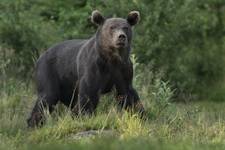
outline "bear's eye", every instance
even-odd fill
[[[123,27],[124,32],[125,31],[128,31],[128,27]]]
[[[111,31],[112,30],[116,28],[116,26],[110,26]]]

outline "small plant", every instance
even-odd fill
[[[140,92],[140,96],[143,101],[143,102],[147,108],[147,112],[150,116],[159,117],[159,115],[167,109],[167,107],[171,105],[171,100],[173,96],[174,92],[170,86],[169,81],[164,81],[161,79],[163,75],[163,73],[158,73],[154,74],[151,70],[151,65],[143,65],[137,62],[135,55],[132,55],[131,59],[133,63],[134,69],[134,81],[133,81],[135,88],[136,86],[139,92]]]
[[[118,118],[117,122],[118,122],[119,130],[121,135],[120,136],[121,139],[133,138],[138,137],[143,137],[148,135],[149,131],[149,130],[142,120],[140,118],[138,115],[132,115],[126,112],[126,113],[123,114],[122,117]]]
[[[152,106],[153,104],[152,109],[158,117],[171,103],[171,99],[173,95],[174,92],[173,91],[169,86],[169,82],[165,82],[159,79],[156,79],[154,82],[152,94],[151,93],[152,97],[151,99],[152,103],[151,102]]]

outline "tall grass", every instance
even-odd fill
[[[61,104],[58,105],[55,112],[51,115],[46,113],[47,122],[42,128],[28,129],[26,123],[26,119],[30,112],[36,98],[34,89],[32,83],[28,84],[19,80],[11,79],[4,80],[1,88],[0,97],[0,149],[8,150],[27,149],[107,149],[135,149],[140,148],[145,149],[224,149],[225,135],[225,113],[224,109],[225,103],[216,104],[211,102],[197,103],[172,103],[171,100],[173,96],[174,89],[172,89],[168,81],[164,81],[160,79],[160,74],[154,77],[153,74],[135,61],[135,57],[133,57],[134,67],[135,70],[134,85],[139,93],[147,113],[146,119],[142,120],[135,114],[124,111],[118,111],[117,107],[114,102],[114,98],[113,94],[109,94],[102,97],[98,106],[96,115],[88,116],[80,116],[76,118],[72,117],[69,110]],[[90,136],[78,134],[78,133],[91,130],[96,133]],[[106,134],[107,130],[111,134]]]

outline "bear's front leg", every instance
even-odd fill
[[[116,74],[116,78],[115,82],[117,94],[117,98],[116,98],[120,107],[123,108],[130,110],[132,110],[142,115],[140,116],[143,116],[144,112],[144,108],[141,102],[138,94],[132,85],[133,71],[132,64],[128,64],[128,65],[124,67],[122,71],[118,71]]]
[[[98,86],[94,86],[95,83],[86,83],[88,82],[84,79],[82,79],[79,83],[79,88],[78,99],[77,103],[73,109],[74,110],[72,110],[75,115],[86,114],[92,114],[95,110],[99,101],[99,97]]]
[[[128,110],[130,110],[130,109],[140,114],[141,114],[141,116],[143,115],[145,110],[144,109],[144,108],[136,91],[133,87],[129,87],[126,91],[127,92],[121,92],[118,87],[117,90],[117,97],[116,97],[118,104],[121,107],[119,108],[124,108]]]
[[[145,111],[141,101],[140,100],[140,99],[136,90],[131,86],[130,87],[128,90],[128,98],[131,102],[131,106],[133,110],[134,108],[134,111],[138,113],[142,116],[144,115],[144,111]]]

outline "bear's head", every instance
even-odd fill
[[[126,51],[127,52],[131,51],[130,50],[130,45],[132,37],[132,26],[133,26],[138,23],[140,19],[140,15],[138,11],[131,11],[128,15],[126,19],[122,18],[107,18],[107,19],[98,11],[96,10],[92,12],[91,21],[98,26],[98,31],[96,35],[97,40],[99,45],[106,51],[110,53],[111,51],[112,55],[122,56],[121,55],[122,53]]]

